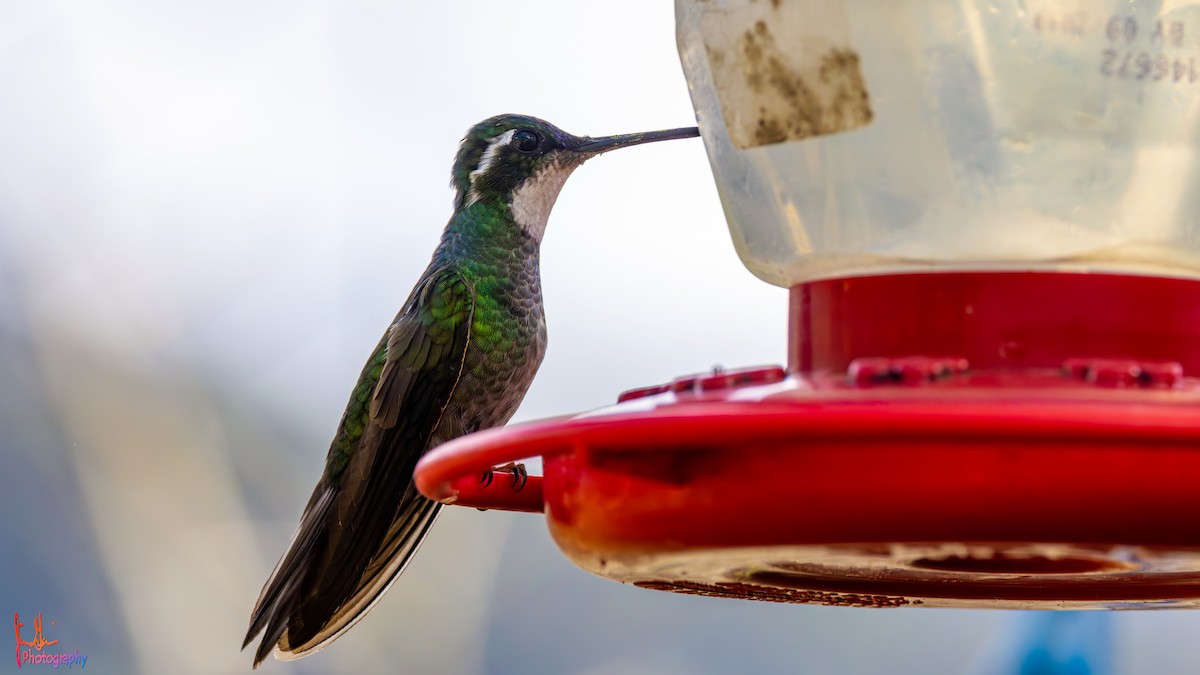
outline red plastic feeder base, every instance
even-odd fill
[[[774,601],[867,606],[915,605],[1044,608],[1200,607],[1200,383],[1185,376],[1200,367],[1200,283],[1191,280],[1082,274],[944,273],[832,280],[799,286],[792,292],[791,374],[774,367],[707,374],[622,394],[620,404],[584,415],[481,432],[438,447],[417,467],[417,485],[429,497],[476,507],[544,511],[558,546],[577,564],[597,574],[658,590]],[[484,489],[478,477],[486,468],[541,454],[545,477],[532,477],[521,492],[500,476]]]

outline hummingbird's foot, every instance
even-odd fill
[[[528,472],[523,463],[511,463],[504,468],[511,469],[513,476],[513,480],[512,484],[517,492],[521,491],[526,485],[528,478]]]
[[[528,478],[528,472],[524,465],[514,462],[508,464],[490,469],[484,472],[480,479],[480,483],[486,488],[490,486],[493,481],[495,472],[513,473],[512,485],[518,493],[522,490],[527,482]]]

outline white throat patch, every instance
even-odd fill
[[[533,176],[529,177],[513,192],[510,208],[516,223],[538,242],[542,240],[550,213],[563,186],[571,173],[587,159],[590,155],[552,151],[554,152]]]

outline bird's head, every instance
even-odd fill
[[[508,205],[515,221],[532,236],[540,240],[550,212],[563,185],[574,169],[593,156],[614,149],[655,141],[699,136],[696,127],[596,138],[574,136],[545,121],[527,116],[507,114],[490,118],[473,126],[462,141],[453,166],[452,185],[456,190],[455,209],[465,209],[477,203]]]

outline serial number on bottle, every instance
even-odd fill
[[[1152,22],[1141,22],[1133,16],[1115,15],[1105,20],[1103,33],[1110,45],[1101,52],[1100,73],[1106,77],[1120,80],[1190,84],[1200,80],[1195,57],[1183,55],[1176,50],[1184,47],[1187,34],[1185,23],[1177,20],[1156,20]]]
[[[1155,54],[1109,48],[1102,51],[1100,71],[1106,77],[1139,81],[1183,83],[1191,84],[1200,80],[1200,72],[1196,68],[1195,58],[1178,56],[1172,57],[1162,53]]]

